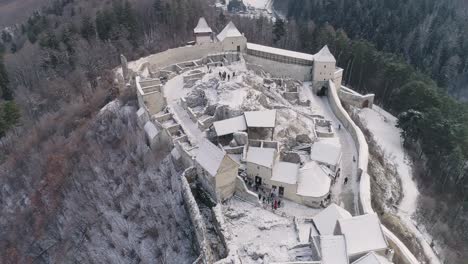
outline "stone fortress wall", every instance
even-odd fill
[[[374,94],[372,94],[362,95],[344,86],[340,85],[341,87],[338,92],[339,98],[344,102],[351,105],[359,108],[363,108],[367,107],[372,108],[374,100]],[[339,85],[336,83],[335,81],[335,85]]]
[[[257,67],[272,75],[272,77],[279,78],[290,78],[303,81],[311,80],[311,67],[309,66],[289,64],[276,61],[272,63],[272,61],[267,59],[247,54],[244,54],[244,58],[247,64],[249,70],[252,68]]]
[[[336,116],[351,135],[358,151],[358,169],[359,191],[359,212],[362,214],[374,213],[371,203],[371,191],[370,176],[367,172],[368,161],[369,157],[368,145],[364,135],[360,128],[356,125],[342,105],[338,92],[333,82],[329,80],[328,89],[328,96],[331,108]],[[418,264],[419,262],[402,241],[397,238],[394,234],[383,225],[382,226],[383,231],[389,243],[396,252],[403,260],[405,264]]]
[[[367,171],[369,154],[367,142],[362,132],[353,121],[341,104],[342,101],[349,104],[360,107],[372,107],[373,101],[373,95],[361,95],[345,87],[336,87],[337,81],[341,79],[341,71],[338,77],[336,73],[328,80],[328,96],[330,105],[334,113],[351,135],[358,151],[358,171],[359,189],[358,210],[361,214],[374,213],[371,203],[370,177]],[[223,45],[217,42],[198,45],[175,48],[148,57],[146,62],[141,64],[138,70],[148,67],[151,74],[167,69],[176,70],[176,73],[184,69],[177,69],[176,64],[191,61],[201,61],[200,66],[196,63],[187,65],[188,70],[210,63],[205,58],[216,53],[223,53]],[[263,71],[269,73],[275,77],[285,77],[305,81],[313,79],[311,66],[284,63],[254,56],[247,54],[243,50],[238,53],[244,56],[248,68],[258,72]],[[201,218],[200,213],[189,187],[185,174],[190,174],[191,170],[187,170],[184,174],[183,181],[184,199],[192,221],[194,225],[198,249],[201,255],[196,263],[212,263],[212,254],[206,244],[206,229]],[[384,232],[390,244],[404,260],[405,264],[415,264],[419,263],[406,246],[388,229],[382,226]],[[138,116],[145,121],[151,122],[153,113],[149,109],[144,99],[142,89],[137,87],[140,108]],[[238,179],[236,183],[236,189],[242,199],[254,204],[256,196],[246,189],[242,180]],[[175,141],[174,145],[179,154],[184,157],[184,166],[193,165],[192,155],[179,141]],[[216,223],[223,223],[222,214],[213,212],[216,217]],[[219,231],[224,227],[218,226]]]

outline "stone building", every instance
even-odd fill
[[[382,229],[380,221],[377,215],[375,213],[371,214],[368,214],[347,218],[338,219],[337,222],[334,233],[336,235],[345,235],[347,253],[350,260],[352,261],[356,260],[370,252],[375,252],[381,255],[386,255],[389,246]]]
[[[342,156],[341,146],[334,137],[333,139],[324,138],[314,143],[311,148],[311,159],[329,168],[332,172],[336,173],[339,169]]]
[[[159,79],[141,79],[138,75],[135,80],[136,81],[137,95],[138,102],[140,108],[144,108],[148,113],[151,116],[163,110],[167,105],[166,99],[163,94],[162,85]]]
[[[232,21],[226,25],[226,26],[216,37],[219,43],[221,43],[223,51],[233,51],[242,52],[244,51],[246,47],[247,41],[246,37],[238,30]]]
[[[198,152],[195,158],[198,178],[204,190],[208,192],[215,201],[223,201],[229,198],[234,194],[236,185],[236,178],[238,174],[239,164],[230,157],[224,151],[205,139],[199,146]]]
[[[206,21],[202,16],[199,20],[197,25],[194,30],[194,34],[196,39],[196,43],[198,44],[211,43],[213,42],[213,32]]]

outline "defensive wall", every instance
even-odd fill
[[[372,213],[370,177],[367,172],[367,168],[369,155],[368,146],[363,133],[352,120],[341,104],[341,100],[352,105],[362,107],[368,99],[368,106],[372,107],[373,95],[360,95],[347,88],[343,91],[335,86],[334,80],[328,80],[328,96],[331,108],[336,116],[351,135],[355,143],[358,154],[358,176],[359,186],[358,209],[360,214]],[[168,69],[172,69],[179,73],[206,64],[214,63],[206,58],[216,52],[223,53],[222,46],[216,43],[206,43],[200,45],[175,48],[150,56],[146,62],[141,65],[140,69],[151,66],[151,71]],[[311,80],[311,67],[306,65],[288,64],[243,53],[248,68],[257,71],[265,71],[276,77],[286,77],[304,81]],[[212,256],[209,248],[206,244],[206,229],[195,202],[186,178],[182,176],[183,194],[190,216],[195,228],[195,232],[202,261],[210,263]],[[419,263],[406,246],[388,229],[382,226],[385,235],[390,244],[403,259],[406,264],[415,264]],[[236,189],[240,198],[255,203],[256,196],[250,193],[241,179],[236,179]],[[189,152],[177,141],[175,147],[183,157],[184,165],[191,165],[193,161]],[[199,60],[200,64],[196,63],[182,66],[176,64],[193,60]],[[139,96],[139,103],[143,104],[144,112],[149,111],[145,102]],[[143,89],[137,87],[137,91],[140,95],[144,95]],[[139,113],[140,118],[147,119],[147,114]],[[150,117],[153,113],[148,113]]]
[[[372,108],[374,100],[375,95],[374,94],[370,94],[362,95],[354,91],[353,90],[341,85],[341,88],[340,88],[338,93],[340,100],[350,105],[360,108],[366,108],[364,107]],[[337,85],[336,83],[335,81],[335,85]]]
[[[289,64],[281,62],[268,60],[268,59],[255,56],[247,54],[244,54],[244,58],[248,66],[252,67],[254,71],[256,67],[262,69],[266,72],[270,73],[273,77],[280,78],[292,78],[297,80],[306,81],[311,79],[311,66],[293,64]]]
[[[222,52],[222,47],[217,43],[203,43],[205,44],[190,46],[180,47],[171,49],[152,55],[147,58],[147,62],[150,64],[152,69],[161,69],[174,64],[189,61],[197,60],[214,53]]]
[[[196,247],[200,255],[196,262],[197,263],[213,263],[213,256],[209,245],[207,240],[206,227],[202,217],[198,206],[193,195],[188,182],[187,177],[194,177],[196,173],[195,169],[192,167],[185,170],[181,178],[182,184],[182,196],[184,201],[184,205],[189,213],[189,217],[191,221],[194,228],[195,237],[196,241]]]
[[[351,135],[358,151],[358,157],[357,161],[358,169],[359,193],[358,201],[359,213],[364,214],[374,213],[371,203],[371,190],[370,177],[367,170],[369,156],[368,145],[364,135],[360,128],[356,125],[342,105],[335,85],[332,81],[329,81],[328,86],[328,97],[331,108],[335,115]],[[382,226],[383,231],[389,243],[396,252],[401,257],[405,264],[419,264],[419,262],[403,242],[402,242],[389,230],[383,225]]]

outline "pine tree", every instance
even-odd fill
[[[0,138],[4,136],[8,130],[15,126],[19,121],[20,115],[20,114],[19,110],[16,105],[13,101],[8,101],[1,105],[0,108]]]
[[[107,40],[109,39],[111,35],[111,31],[115,20],[114,15],[111,11],[105,10],[103,11],[98,11],[96,15],[96,30],[100,39],[103,40]]]
[[[227,19],[223,12],[221,11],[218,16],[216,20],[216,26],[218,30],[220,30],[225,27],[227,23]]]
[[[0,86],[1,98],[3,98],[5,100],[12,100],[13,98],[12,92],[11,91],[9,88],[9,79],[7,74],[6,69],[3,63],[3,59],[0,53]]]
[[[285,26],[284,22],[281,18],[277,18],[274,24],[273,29],[273,33],[274,37],[273,39],[274,43],[277,43],[285,34]]]
[[[95,26],[93,22],[90,17],[85,15],[85,16],[82,17],[81,26],[81,30],[80,30],[82,37],[89,41],[90,40],[96,37],[96,31]]]

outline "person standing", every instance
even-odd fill
[[[274,209],[276,210],[278,206],[277,200],[275,198],[274,205]]]

